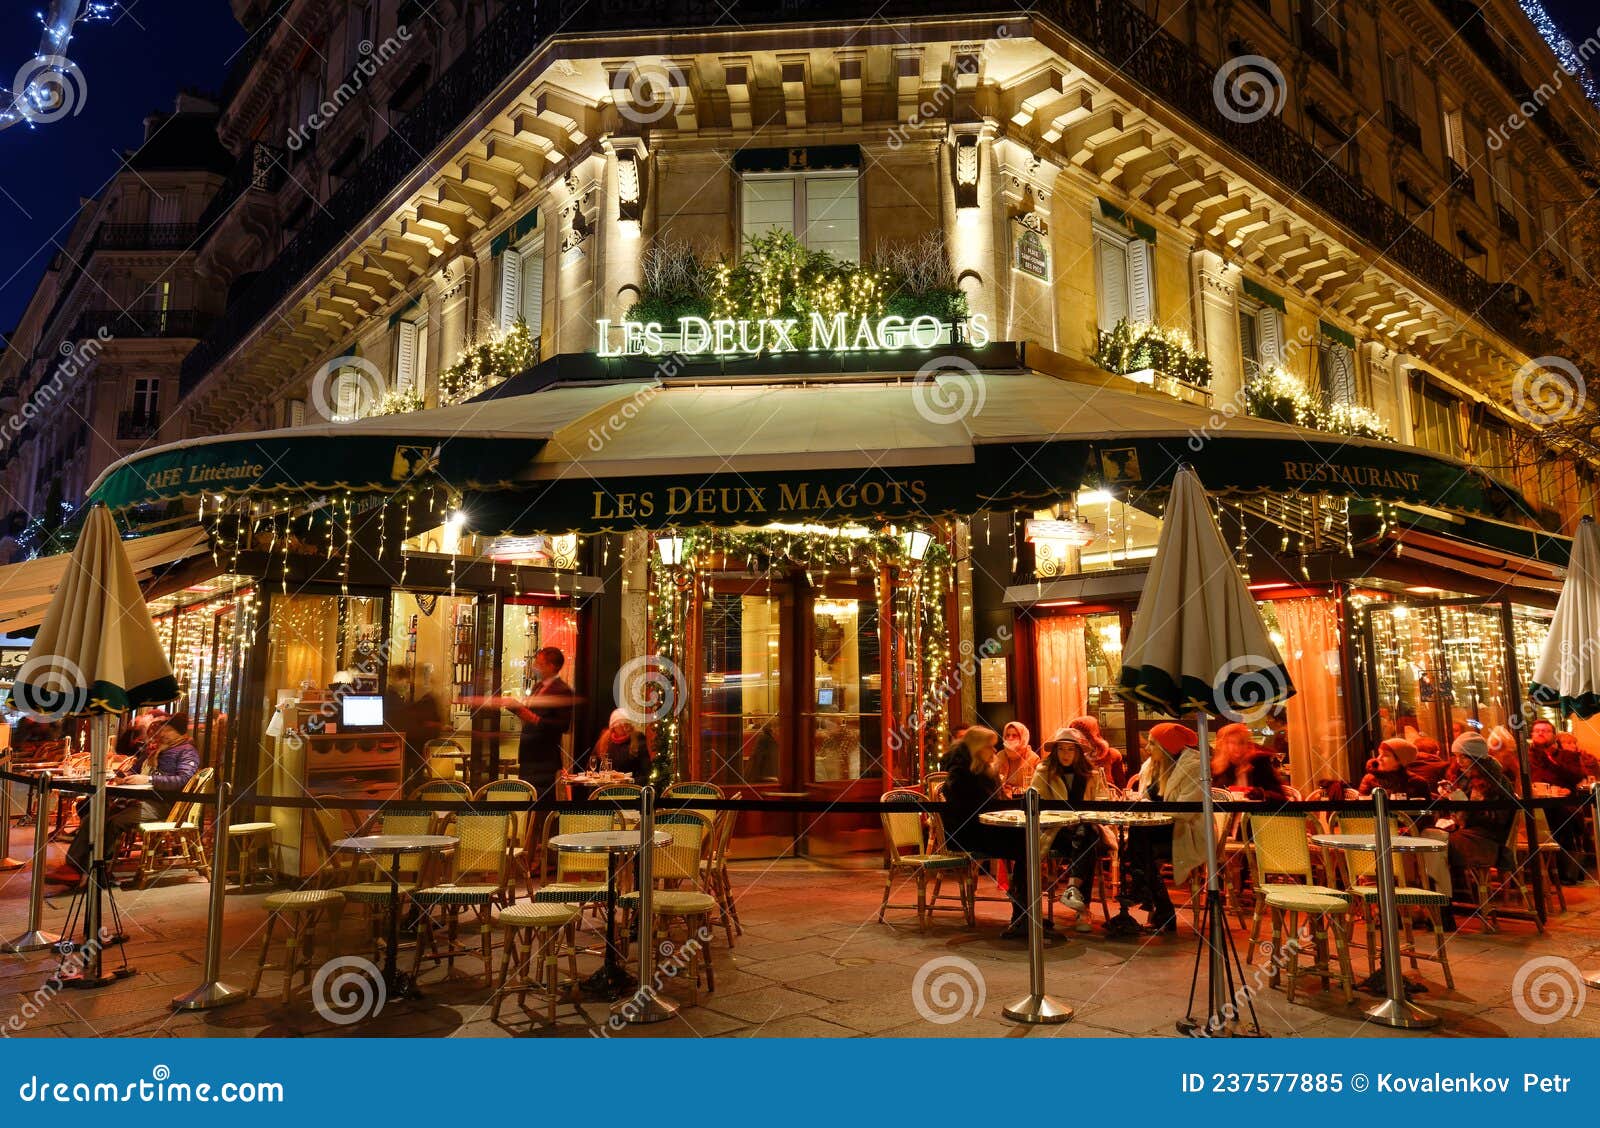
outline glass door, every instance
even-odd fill
[[[884,786],[883,676],[882,645],[877,599],[871,582],[828,579],[817,589],[809,589],[804,626],[808,643],[802,691],[797,704],[805,790],[809,798],[838,801],[876,798]],[[839,853],[870,848],[879,827],[877,818],[860,815],[808,816],[807,845],[812,853]]]
[[[699,761],[693,774],[725,787],[753,787],[763,790],[782,790],[796,786],[789,751],[791,740],[782,705],[785,688],[784,669],[788,667],[792,648],[787,627],[792,599],[787,586],[713,579],[701,606],[702,674],[699,695]]]

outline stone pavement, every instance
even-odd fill
[[[119,894],[135,976],[97,991],[51,991],[52,955],[0,956],[0,1033],[16,1036],[490,1036],[977,1037],[1014,1036],[1052,1037],[1172,1035],[1185,1006],[1197,943],[1185,913],[1177,935],[1124,941],[1065,931],[1046,953],[1047,989],[1078,1011],[1067,1025],[1028,1030],[1001,1019],[1001,1007],[1027,992],[1025,945],[999,939],[1003,904],[979,904],[979,928],[969,929],[950,913],[919,933],[913,912],[892,912],[886,925],[875,921],[882,878],[873,861],[837,866],[792,860],[735,864],[734,881],[745,931],[730,954],[720,929],[713,943],[717,989],[689,1007],[686,984],[669,984],[667,994],[683,1005],[679,1020],[611,1031],[604,1004],[562,1005],[555,1028],[545,1026],[538,996],[529,999],[533,1015],[508,1000],[499,1024],[492,1022],[476,958],[461,959],[451,980],[442,967],[422,970],[423,1000],[388,1002],[379,1013],[352,1024],[333,1023],[316,1011],[309,990],[298,982],[287,1006],[277,1000],[278,975],[269,972],[262,997],[212,1012],[173,1015],[168,1000],[201,980],[207,885],[178,877],[148,890]],[[1570,960],[1584,970],[1600,969],[1600,892],[1592,885],[1566,891],[1571,909],[1542,937],[1528,923],[1506,921],[1496,934],[1470,922],[1449,946],[1457,987],[1447,991],[1437,966],[1424,961],[1416,973],[1430,988],[1419,1001],[1445,1019],[1425,1036],[1600,1036],[1600,991],[1590,991],[1586,1009],[1575,994],[1538,993],[1535,987],[1577,989],[1564,964],[1534,965],[1523,975],[1521,1009],[1512,993],[1520,969],[1539,956]],[[1358,992],[1356,1008],[1307,979],[1294,1005],[1265,985],[1253,995],[1264,1031],[1273,1036],[1415,1037],[1364,1022],[1358,1008],[1374,998]],[[229,895],[225,921],[224,980],[241,988],[249,984],[264,918],[259,895]],[[15,935],[24,927],[28,870],[0,875],[0,938]],[[341,935],[341,953],[361,951],[361,911],[350,910]],[[68,898],[50,897],[45,926],[60,929]],[[13,852],[25,857],[26,833],[18,833]],[[1557,1022],[1539,1021],[1552,1010],[1567,1014]],[[1358,978],[1365,972],[1365,954],[1356,952]],[[585,975],[597,959],[583,956],[580,969]]]

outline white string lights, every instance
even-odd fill
[[[43,27],[39,48],[15,73],[9,89],[0,87],[0,129],[21,123],[31,126],[49,123],[80,112],[87,94],[82,73],[67,55],[73,33],[80,25],[111,20],[121,5],[109,0],[52,0],[48,9],[36,13]]]

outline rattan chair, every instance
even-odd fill
[[[1391,854],[1389,861],[1395,881],[1395,899],[1402,934],[1401,949],[1395,956],[1408,958],[1413,971],[1417,969],[1419,958],[1439,962],[1448,988],[1455,988],[1446,948],[1447,939],[1443,926],[1443,911],[1450,906],[1450,896],[1436,890],[1408,885],[1399,855]],[[1379,947],[1382,922],[1377,919],[1377,854],[1371,851],[1344,849],[1341,853],[1347,894],[1354,902],[1363,926],[1369,973],[1376,974],[1376,955]],[[1407,909],[1419,909],[1428,919],[1435,937],[1435,951],[1431,954],[1419,952],[1416,947],[1411,913]],[[1374,835],[1377,820],[1363,812],[1351,814],[1339,812],[1338,833]],[[1390,835],[1400,836],[1398,820],[1390,818]]]
[[[561,955],[566,955],[572,986],[567,998],[576,1000],[576,926],[581,910],[573,905],[531,902],[510,905],[501,910],[495,924],[505,932],[503,963],[491,1012],[491,1021],[498,1021],[505,996],[515,994],[523,1001],[536,984],[542,985],[547,1001],[547,1020],[553,1025],[560,996],[559,972]],[[518,974],[513,982],[513,968]]]
[[[910,805],[926,798],[914,789],[904,788],[887,791],[880,799],[886,808],[880,812],[885,851],[885,886],[878,914],[878,923],[883,923],[888,909],[916,908],[918,928],[925,930],[933,911],[945,911],[940,904],[942,885],[947,878],[956,882],[956,908],[969,925],[975,921],[971,893],[975,880],[975,863],[970,855],[930,850],[923,813]],[[915,882],[917,897],[915,904],[890,904],[895,877],[908,874]],[[934,881],[931,899],[927,888],[930,876]],[[889,809],[904,805],[904,810]]]
[[[164,876],[173,869],[183,867],[191,868],[209,881],[212,875],[201,836],[201,805],[195,801],[181,798],[173,803],[166,819],[138,823],[138,832],[142,843],[139,869],[135,882],[136,888],[144,888],[155,875]],[[213,778],[213,768],[205,767],[196,772],[182,788],[183,795],[200,794],[209,787]]]
[[[472,791],[465,783],[458,780],[435,779],[423,783],[413,791],[407,802],[422,805],[438,802],[471,802]],[[444,834],[452,833],[450,829],[455,816],[455,811],[435,811],[431,833]]]
[[[701,966],[690,979],[691,1003],[698,1004],[699,974],[703,969],[707,992],[715,992],[714,971],[711,957],[712,917],[718,906],[716,899],[698,886],[704,829],[703,820],[689,813],[667,811],[656,819],[657,828],[671,833],[672,841],[668,845],[652,847],[652,883],[660,883],[662,888],[652,890],[651,909],[654,920],[651,942],[657,944],[660,951],[667,952],[670,944],[670,928],[673,921],[683,920],[686,936],[682,944],[671,951],[687,954],[688,962],[679,966],[679,972],[691,968],[696,954],[701,958]],[[635,891],[624,894],[619,900],[631,917],[637,913],[640,894]]]
[[[670,784],[662,794],[662,798],[685,799],[699,798],[722,799],[724,795],[723,789],[712,783],[696,781],[685,781]],[[690,807],[675,809],[698,816],[705,824],[706,829],[705,842],[708,856],[715,834],[718,812]]]
[[[288,1003],[295,973],[303,973],[306,986],[310,984],[316,966],[315,939],[317,928],[325,918],[329,920],[331,936],[337,937],[345,903],[345,896],[335,891],[316,887],[326,872],[327,851],[324,847],[306,887],[297,890],[272,893],[264,898],[263,906],[267,912],[257,964],[247,994],[253,998],[258,992],[265,971],[282,971],[281,1000]],[[281,963],[270,963],[269,957],[276,930],[281,926],[286,930],[284,956]],[[319,833],[313,839],[321,848],[325,838]]]
[[[375,950],[386,942],[387,934],[380,926],[392,897],[390,875],[380,871],[374,859],[351,865],[341,873],[356,879],[349,883],[336,886],[333,891],[340,893],[347,903],[361,905],[367,910],[370,936]],[[424,835],[432,832],[435,817],[429,812],[408,813],[384,812],[379,823],[381,833],[397,835]],[[424,853],[407,853],[399,856],[399,894],[403,903],[423,882],[428,859]],[[333,833],[320,817],[314,823],[320,833]]]
[[[611,830],[615,828],[615,815],[606,809],[590,812],[552,812],[544,821],[543,832],[538,849],[539,883],[533,894],[532,900],[539,903],[596,904],[606,901],[607,861],[603,855],[551,851],[550,840],[557,835]]]
[[[1274,984],[1285,979],[1288,1001],[1293,1003],[1297,980],[1303,975],[1319,975],[1326,990],[1332,974],[1327,947],[1327,936],[1331,930],[1339,962],[1338,975],[1347,1003],[1353,999],[1353,977],[1349,953],[1351,900],[1340,890],[1316,884],[1309,840],[1310,825],[1303,814],[1250,814],[1244,820],[1250,848],[1246,853],[1256,894],[1250,937],[1253,963],[1263,910],[1271,917]],[[1302,923],[1310,927],[1314,940],[1314,962],[1304,972],[1299,966],[1299,937]],[[1284,935],[1290,938],[1286,949]],[[1282,961],[1287,952],[1287,967]]]
[[[1560,912],[1567,912],[1567,905],[1560,876],[1562,847],[1553,837],[1545,808],[1538,808],[1533,813],[1539,844],[1534,864],[1541,867],[1547,901],[1553,901]],[[1529,865],[1526,813],[1519,812],[1515,817],[1515,824],[1508,845],[1512,870],[1520,875]]]
[[[534,889],[534,868],[533,864],[535,812],[530,809],[510,812],[511,824],[509,830],[507,847],[513,868],[522,879],[531,900]],[[483,785],[473,797],[474,802],[483,801],[496,802],[522,800],[532,805],[537,799],[537,791],[534,786],[520,779],[495,780]],[[516,899],[514,882],[510,889],[510,900]]]
[[[1510,895],[1516,896],[1516,906],[1508,911],[1533,922],[1538,933],[1543,934],[1544,928],[1535,907],[1533,894],[1526,876],[1526,860],[1517,849],[1517,840],[1522,826],[1519,815],[1513,818],[1499,857],[1495,865],[1467,867],[1466,873],[1477,909],[1475,914],[1483,921],[1486,931],[1499,931],[1499,922],[1502,917],[1501,904]]]
[[[736,901],[731,885],[728,860],[739,811],[724,810],[719,812],[711,832],[710,845],[703,860],[702,885],[718,902],[720,921],[724,928],[730,950],[734,945],[734,934],[742,935],[742,926],[738,917]]]
[[[455,819],[454,832],[458,840],[451,855],[448,880],[412,891],[411,901],[419,909],[417,941],[413,962],[413,977],[419,972],[423,958],[446,963],[447,975],[453,973],[455,958],[470,952],[457,944],[461,914],[471,910],[479,932],[485,986],[493,986],[493,906],[507,906],[512,865],[507,847],[512,819],[510,814],[463,812]],[[445,931],[445,948],[439,947],[439,931]]]

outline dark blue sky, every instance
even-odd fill
[[[0,335],[14,326],[56,247],[52,240],[64,240],[81,197],[94,195],[119,166],[118,154],[139,144],[146,112],[171,109],[175,93],[183,87],[219,90],[230,59],[246,39],[226,0],[129,0],[115,20],[81,26],[68,54],[82,71],[87,94],[81,114],[32,128],[22,124],[0,131]],[[34,11],[44,6],[36,0],[0,0],[0,86],[10,86],[17,69],[37,51],[41,29]]]
[[[138,145],[146,112],[171,109],[173,95],[182,87],[219,90],[230,60],[246,39],[226,0],[125,0],[125,10],[112,21],[81,27],[70,54],[83,72],[88,95],[80,115],[32,129],[20,125],[0,132],[0,334],[14,326],[51,254],[76,210],[79,197],[94,195],[119,166],[117,153]],[[39,43],[38,0],[0,0],[0,85],[9,86],[16,69],[32,56]],[[1594,33],[1600,12],[1595,0],[1545,0],[1547,9],[1565,25],[1575,42]]]

